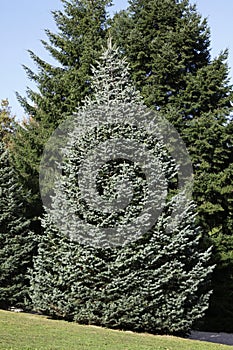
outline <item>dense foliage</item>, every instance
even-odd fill
[[[233,310],[232,305],[233,287],[232,270],[233,218],[232,195],[233,191],[232,148],[232,108],[233,92],[232,87],[229,83],[229,70],[226,62],[227,58],[227,50],[211,61],[210,52],[210,32],[206,19],[202,20],[198,13],[195,5],[190,5],[189,0],[130,0],[128,9],[116,15],[112,31],[115,40],[129,60],[132,71],[132,76],[136,86],[140,91],[147,106],[161,111],[176,128],[182,137],[188,149],[193,163],[195,179],[193,197],[197,205],[198,213],[198,221],[204,231],[210,238],[215,247],[215,261],[218,265],[213,282],[214,291],[209,316],[205,326],[211,330],[224,330],[233,331]]]
[[[197,319],[201,318],[208,306],[209,292],[208,282],[212,269],[209,265],[210,251],[201,251],[200,244],[201,233],[195,224],[194,204],[187,198],[184,189],[167,200],[161,213],[146,232],[137,237],[138,224],[145,225],[151,219],[150,209],[141,215],[145,206],[161,205],[160,196],[177,173],[176,165],[163,144],[158,130],[153,135],[149,135],[127,119],[130,114],[148,115],[138,93],[134,89],[130,82],[127,62],[119,57],[119,51],[109,45],[93,73],[92,87],[94,92],[93,99],[86,99],[84,106],[79,108],[67,144],[64,149],[65,158],[62,164],[62,173],[55,183],[55,193],[52,199],[52,204],[43,221],[45,233],[40,242],[38,254],[34,260],[34,268],[31,273],[31,295],[35,308],[50,315],[89,324],[139,331],[146,331],[154,333],[181,334],[187,333]],[[129,141],[123,146],[128,157],[110,159],[98,169],[96,192],[92,196],[94,202],[82,195],[80,173],[84,163],[88,173],[92,171],[84,161],[97,146],[117,139]],[[144,169],[139,169],[139,155],[129,163],[130,146],[133,140],[145,145],[149,153],[157,159],[154,176],[157,182],[156,190],[150,188],[151,177],[143,176]],[[123,188],[118,184],[127,177],[133,184],[133,197],[126,206],[113,210],[110,204],[113,199],[118,199],[123,194],[124,198],[128,196],[128,188]],[[135,239],[129,240],[129,222],[133,226]],[[106,229],[115,229],[112,237]],[[101,201],[105,199],[105,209],[101,208]],[[150,200],[154,191],[155,204]],[[86,127],[89,121],[90,128]]]
[[[170,121],[179,132],[188,148],[193,164],[195,177],[193,197],[198,210],[197,221],[202,228],[204,245],[214,245],[214,261],[217,265],[213,280],[213,292],[205,324],[200,324],[203,329],[233,332],[233,308],[232,304],[233,288],[232,270],[233,266],[232,247],[233,212],[232,201],[233,188],[232,115],[232,87],[229,82],[226,50],[212,60],[210,54],[210,32],[206,19],[202,20],[195,5],[190,5],[189,0],[130,0],[128,9],[115,15],[112,21],[108,20],[106,8],[112,2],[105,0],[61,0],[65,10],[53,12],[58,31],[54,34],[47,30],[48,42],[42,42],[55,61],[55,65],[49,64],[32,52],[29,52],[38,69],[36,73],[25,67],[29,79],[36,83],[38,90],[27,89],[27,98],[18,97],[30,119],[13,125],[7,100],[2,102],[0,113],[1,138],[11,151],[14,165],[22,188],[22,195],[26,200],[26,216],[31,218],[30,227],[37,235],[41,232],[40,218],[43,210],[39,189],[39,166],[44,147],[54,129],[83,103],[85,97],[94,94],[90,82],[92,74],[91,67],[99,57],[102,47],[105,43],[108,32],[112,34],[113,40],[120,48],[120,52],[127,56],[131,69],[132,78],[144,101],[146,106],[158,111]]]
[[[29,50],[32,59],[37,67],[36,73],[27,67],[24,67],[30,80],[36,84],[38,91],[27,88],[27,97],[17,96],[30,119],[25,121],[22,125],[18,125],[18,131],[15,138],[14,157],[15,166],[19,173],[22,185],[25,190],[30,190],[32,195],[30,203],[31,209],[29,215],[34,218],[38,218],[42,213],[42,205],[39,190],[39,166],[44,146],[49,137],[56,127],[68,116],[72,114],[85,96],[90,93],[90,82],[91,66],[98,57],[102,46],[105,42],[108,18],[105,7],[112,2],[107,0],[89,1],[85,0],[79,1],[73,1],[62,0],[64,7],[63,11],[53,11],[54,19],[57,25],[57,34],[47,30],[48,42],[42,41],[45,48],[51,55],[56,65],[49,64]],[[40,223],[38,219],[36,230],[40,232]]]
[[[12,306],[25,306],[25,301],[28,295],[29,280],[27,276],[27,270],[32,264],[32,258],[35,238],[29,230],[30,221],[25,218],[25,208],[26,198],[23,197],[22,190],[19,186],[17,177],[13,167],[10,163],[9,153],[2,141],[0,144],[0,308],[6,309]]]
[[[9,101],[6,99],[2,100],[1,99],[0,116],[0,140],[8,147],[9,147],[12,139],[12,135],[14,134],[15,128],[15,119],[13,115],[12,117],[11,110],[11,109],[9,105]]]

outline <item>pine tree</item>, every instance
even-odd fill
[[[41,215],[42,205],[39,192],[39,166],[44,146],[49,137],[63,119],[71,115],[75,109],[81,102],[86,94],[90,93],[90,83],[91,65],[97,59],[106,35],[107,30],[108,16],[105,8],[112,3],[108,0],[100,0],[96,1],[86,0],[61,0],[64,6],[63,11],[54,11],[53,16],[57,26],[57,34],[47,30],[48,42],[42,40],[42,43],[55,61],[54,65],[46,62],[31,51],[29,51],[31,57],[37,67],[37,72],[33,72],[29,67],[24,67],[28,76],[37,86],[37,91],[27,88],[27,97],[23,97],[18,94],[18,98],[26,113],[31,118],[22,125],[19,125],[16,133],[15,144],[13,151],[15,166],[20,174],[23,187],[26,191],[30,190],[33,198],[30,204],[30,215],[35,218]]]
[[[73,129],[64,145],[64,158],[61,165],[61,172],[55,182],[55,193],[43,222],[45,234],[40,241],[38,255],[34,260],[34,269],[31,275],[31,293],[35,308],[54,316],[72,319],[81,323],[101,325],[116,328],[145,331],[154,333],[183,334],[188,332],[195,321],[203,315],[208,305],[209,294],[208,281],[212,268],[208,266],[210,251],[200,252],[200,233],[195,224],[193,204],[188,198],[184,189],[166,200],[166,190],[172,191],[172,181],[177,175],[177,166],[163,143],[159,121],[144,105],[139,94],[131,84],[128,63],[119,57],[119,50],[111,46],[111,42],[93,72],[92,88],[94,92],[93,98],[87,98],[83,107],[79,107],[76,117],[71,120]],[[91,183],[97,159],[100,153],[104,160],[100,165],[96,174],[94,190]],[[142,166],[148,166],[148,158],[151,162],[151,176]],[[109,153],[107,144],[111,146],[114,141],[115,152]],[[153,135],[148,133],[154,122]],[[118,144],[115,139],[120,139],[120,150],[117,150]],[[149,125],[148,129],[141,129],[140,125]],[[132,153],[132,142],[136,142],[136,146]],[[143,124],[136,123],[137,115]],[[49,143],[56,139],[56,133]],[[127,179],[125,187],[123,179]],[[90,163],[86,161],[90,156]],[[49,153],[51,148],[47,145]]]
[[[30,221],[26,219],[24,206],[26,201],[22,194],[22,190],[19,185],[16,174],[9,160],[9,153],[2,141],[0,144],[0,308],[6,309],[12,306],[17,306],[24,307],[25,300],[28,296],[28,292],[29,280],[27,276],[27,269],[32,263],[32,255],[34,247],[34,239],[29,230]]]
[[[147,106],[160,111],[176,128],[182,137],[188,149],[193,163],[195,179],[193,197],[197,205],[198,213],[198,222],[215,247],[215,262],[218,266],[215,273],[213,285],[214,291],[211,304],[210,315],[205,326],[211,330],[224,331],[232,331],[233,311],[230,299],[233,293],[232,266],[232,193],[232,106],[233,92],[232,87],[229,83],[229,69],[227,65],[227,51],[222,52],[219,56],[211,60],[210,51],[210,32],[206,19],[202,19],[197,10],[196,5],[190,5],[189,0],[130,0],[128,9],[116,15],[111,31],[113,36],[123,53],[127,55],[132,71],[132,76],[136,86],[140,91]],[[222,283],[225,287],[223,291]]]

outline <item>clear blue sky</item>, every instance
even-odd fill
[[[47,39],[43,30],[47,28],[55,32],[56,28],[51,12],[53,10],[62,8],[60,0],[1,0],[0,7],[1,18],[0,25],[1,58],[0,61],[0,99],[8,98],[13,112],[20,119],[25,113],[20,106],[15,96],[15,90],[25,96],[26,86],[32,86],[23,69],[22,64],[33,68],[32,62],[27,52],[28,48],[40,57],[48,61],[50,58],[40,42],[41,39]],[[197,4],[198,11],[204,16],[208,18],[208,22],[211,29],[211,37],[212,57],[216,56],[223,49],[228,48],[230,54],[228,62],[229,66],[233,68],[233,38],[232,39],[233,27],[233,0],[191,0]],[[115,0],[115,6],[113,11],[126,8],[127,4],[127,0]],[[233,69],[229,72],[233,82]]]

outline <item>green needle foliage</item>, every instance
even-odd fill
[[[41,238],[37,255],[34,259],[34,268],[31,272],[31,297],[35,308],[50,315],[76,321],[80,323],[106,326],[111,328],[167,334],[186,334],[197,319],[201,318],[208,306],[209,293],[209,280],[213,267],[209,266],[210,250],[202,251],[200,245],[201,234],[195,223],[194,204],[187,197],[183,190],[165,201],[164,209],[145,233],[137,236],[137,223],[144,225],[146,221],[141,213],[153,192],[160,208],[160,199],[163,190],[177,174],[176,165],[163,144],[159,128],[153,137],[129,123],[126,116],[145,113],[145,107],[139,95],[131,83],[128,65],[125,59],[120,58],[119,50],[109,45],[107,50],[102,54],[101,58],[93,72],[92,88],[94,92],[92,99],[86,99],[83,107],[79,107],[67,144],[64,148],[64,161],[61,165],[62,173],[55,183],[55,193],[52,199],[52,204],[43,220],[44,234]],[[96,191],[90,189],[86,196],[82,195],[80,178],[78,174],[89,153],[101,144],[122,138],[127,139],[129,143],[134,140],[147,146],[147,150],[157,158],[154,176],[158,181],[156,188],[150,189],[147,179],[136,165],[137,159],[128,163],[128,157],[109,160],[100,167],[96,181]],[[101,209],[101,200],[110,203],[114,199],[118,199],[123,189],[119,183],[122,178],[128,178],[133,189],[131,199],[127,205],[115,211],[107,207]],[[133,223],[134,239],[128,240],[128,223]],[[106,228],[116,228],[114,237],[106,236]],[[123,197],[128,197],[129,187],[124,188]],[[149,211],[144,213],[148,220],[152,219]],[[92,195],[93,203],[88,200],[88,195]],[[87,174],[92,169],[86,164]],[[109,122],[103,122],[101,116],[105,117]]]
[[[5,146],[1,141],[0,146],[0,308],[6,309],[12,306],[23,306],[28,293],[29,280],[27,276],[27,270],[30,265],[31,268],[35,238],[29,230],[30,221],[25,218],[25,204],[26,200],[23,196],[21,187],[19,186],[16,174],[9,160],[9,153]]]
[[[232,249],[233,210],[232,205],[233,182],[232,157],[232,87],[229,83],[227,60],[227,50],[211,61],[210,48],[210,32],[206,19],[202,19],[198,13],[195,5],[190,5],[189,0],[130,0],[128,9],[115,15],[113,21],[108,20],[106,8],[112,2],[106,0],[90,1],[62,0],[65,10],[53,12],[58,31],[54,34],[47,30],[48,42],[43,41],[44,46],[55,60],[56,64],[49,64],[32,52],[29,53],[39,69],[35,72],[25,67],[28,76],[38,87],[37,91],[27,89],[27,97],[17,96],[31,118],[17,129],[13,150],[15,167],[20,174],[20,180],[26,193],[30,188],[29,217],[38,218],[42,212],[42,205],[39,193],[38,170],[44,146],[54,129],[78,107],[83,105],[84,97],[93,93],[90,82],[92,74],[91,66],[99,56],[101,48],[106,39],[106,34],[110,31],[121,52],[128,57],[133,81],[148,107],[159,110],[177,129],[187,146],[193,163],[195,178],[193,197],[197,206],[198,215],[197,220],[210,244],[214,244],[214,263],[218,263],[214,274],[213,285],[214,292],[211,301],[209,315],[204,327],[210,330],[233,331],[233,308],[232,303],[233,287],[232,268],[233,264]],[[35,221],[33,230],[40,231],[40,223]]]
[[[197,205],[198,215],[198,222],[215,247],[215,261],[217,265],[213,283],[214,292],[212,299],[209,317],[205,326],[211,330],[233,331],[233,309],[232,305],[233,287],[232,271],[233,217],[232,197],[233,189],[233,180],[232,164],[233,160],[232,143],[232,110],[233,92],[232,87],[229,83],[229,69],[227,65],[227,51],[222,52],[219,56],[211,60],[210,51],[210,32],[206,19],[202,19],[198,13],[195,5],[191,5],[188,0],[130,0],[128,9],[116,15],[111,29],[114,39],[122,51],[128,58],[130,64],[133,80],[140,91],[147,106],[160,111],[175,127],[182,137],[189,151],[193,163],[195,179],[193,197]]]
[[[1,101],[0,114],[0,138],[1,142],[2,142],[9,147],[11,142],[12,136],[15,130],[15,120],[13,116],[11,115],[11,111],[8,100],[6,99],[5,99]]]
[[[18,98],[26,113],[31,119],[18,126],[13,149],[15,166],[20,174],[22,184],[26,191],[30,190],[32,194],[30,208],[30,216],[36,218],[42,214],[42,205],[39,192],[39,166],[44,146],[50,135],[60,123],[68,116],[72,114],[75,109],[81,102],[86,95],[90,93],[90,82],[91,66],[98,57],[106,36],[107,30],[108,17],[106,11],[106,6],[111,5],[111,1],[107,0],[90,1],[86,0],[77,1],[71,0],[62,0],[64,7],[63,11],[54,11],[53,16],[57,26],[57,33],[46,30],[48,41],[41,41],[45,48],[54,60],[54,64],[47,63],[33,52],[29,51],[31,57],[37,68],[37,72],[33,72],[29,67],[24,67],[30,80],[34,82],[37,87],[37,91],[27,88],[27,96],[23,97],[18,94]]]

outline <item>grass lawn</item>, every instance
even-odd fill
[[[4,311],[0,311],[0,350],[54,350],[56,349],[63,350],[153,350],[216,350],[233,349],[233,346],[221,345],[179,338],[167,336],[156,336],[145,334],[138,334],[130,332],[125,332],[112,330],[91,326],[84,326],[69,322],[50,320],[43,316],[21,313],[16,313]]]

